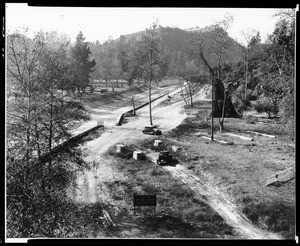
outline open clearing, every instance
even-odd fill
[[[221,133],[215,134],[216,138],[232,141],[234,145],[223,145],[199,138],[195,133],[202,131],[209,133],[209,122],[204,121],[208,114],[210,104],[206,94],[207,88],[200,91],[195,98],[199,103],[195,105],[195,109],[183,109],[184,102],[180,101],[179,93],[174,95],[173,100],[167,101],[165,96],[153,103],[153,122],[164,132],[162,137],[144,135],[141,131],[145,125],[149,125],[148,106],[137,111],[138,117],[129,117],[123,126],[115,126],[116,118],[119,114],[127,110],[130,105],[123,104],[123,107],[109,113],[96,107],[89,108],[94,113],[92,120],[105,119],[105,130],[98,137],[87,142],[84,146],[86,150],[86,161],[92,164],[90,169],[78,174],[77,187],[71,193],[74,201],[85,204],[98,203],[106,204],[112,218],[118,229],[116,234],[99,230],[94,233],[93,237],[144,237],[148,238],[173,237],[202,237],[233,238],[278,239],[284,237],[291,237],[294,225],[281,221],[282,226],[278,228],[271,223],[274,216],[268,212],[272,208],[271,204],[281,201],[286,206],[294,208],[295,183],[294,179],[278,187],[272,186],[265,187],[265,178],[279,170],[283,170],[294,165],[294,151],[281,136],[271,139],[244,133],[248,130],[257,130],[267,133],[274,133],[269,125],[248,124],[241,119],[225,119],[225,130],[251,137],[254,141],[243,140]],[[164,185],[170,189],[168,182],[176,184],[180,182],[179,190],[183,187],[193,194],[193,199],[203,200],[232,227],[233,231],[228,228],[219,234],[217,229],[208,233],[200,233],[202,227],[197,224],[192,229],[182,230],[181,234],[174,229],[162,230],[158,228],[150,230],[141,226],[144,216],[133,216],[132,197],[133,193],[148,193],[146,187],[152,187],[148,192],[162,192],[166,195]],[[154,139],[160,139],[164,142],[174,141],[183,148],[180,158],[180,163],[174,167],[163,167],[167,172],[162,176],[168,179],[156,180],[147,172],[163,169],[150,162],[141,163],[129,162],[127,168],[121,159],[115,158],[106,154],[110,147],[118,143],[139,145],[142,140],[152,143]],[[157,209],[162,213],[166,210],[170,213],[178,211],[183,208],[176,206],[166,209],[167,203],[159,202]],[[191,226],[193,219],[183,216],[185,220],[181,222],[179,228],[186,228]],[[196,200],[192,200],[189,207],[194,208]],[[269,232],[265,229],[271,229],[284,235]],[[174,88],[167,87],[159,92],[169,91]],[[182,200],[178,205],[187,206]],[[151,220],[155,224],[155,220],[150,216],[147,221]],[[162,214],[158,213],[157,218],[162,218]],[[212,215],[212,210],[205,212]],[[191,222],[188,227],[185,223]],[[262,214],[257,216],[254,212]],[[223,224],[221,219],[218,223]]]

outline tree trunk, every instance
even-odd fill
[[[151,100],[151,85],[153,73],[152,68],[153,70],[153,51],[154,50],[150,49],[149,58],[150,71],[149,80],[149,111],[150,123],[151,127],[153,125],[152,118]],[[153,41],[152,39],[151,41]]]
[[[27,121],[26,138],[26,146],[27,144],[26,153],[26,160],[24,176],[24,184],[27,190],[27,184],[29,173],[29,169],[28,171],[30,159],[30,143],[31,141],[30,136],[31,124],[29,121],[31,117],[31,90],[30,77],[29,75],[27,90],[28,97],[27,108],[27,118],[26,123]]]
[[[189,87],[189,91],[191,104],[191,108],[193,108],[193,103],[192,92],[191,87],[192,86],[188,85]]]
[[[39,172],[41,183],[41,189],[44,194],[45,194],[46,191],[45,190],[43,175],[43,168],[41,159],[41,155],[40,140],[39,135],[38,124],[35,116],[34,122],[35,132],[35,136],[37,144],[38,161],[39,168]],[[35,104],[37,104],[36,102],[35,100]],[[36,115],[36,111],[35,109],[35,113]]]
[[[211,141],[215,140],[213,139],[213,135],[214,119],[214,87],[215,87],[214,83],[215,85],[214,81],[214,77],[212,77],[212,91],[211,95],[212,93],[211,106]]]
[[[49,157],[48,162],[49,166],[48,167],[48,177],[52,176],[51,175],[52,161],[52,150],[53,132],[53,87],[51,88],[51,92],[50,113],[49,125],[48,146]],[[51,186],[49,180],[47,186],[48,190],[50,190]]]
[[[49,167],[51,167],[52,163],[52,144],[53,128],[52,130],[53,126],[53,118],[52,120],[53,114],[52,116],[53,109],[53,105],[51,101],[50,110],[50,119],[49,130],[48,147],[49,155],[49,159],[48,164],[49,162]]]
[[[151,77],[149,80],[149,113],[150,121],[150,125],[153,125],[152,119],[152,115],[151,102]]]
[[[186,106],[188,106],[188,102],[186,100],[184,96],[182,85],[181,81],[179,79],[179,82],[180,84],[182,97],[184,101]]]
[[[112,82],[110,81],[112,89],[113,92],[114,90],[114,82]]]
[[[133,115],[136,115],[135,102],[134,98],[134,94],[132,92],[132,97],[133,111]]]
[[[224,87],[224,94],[223,101],[222,112],[222,116],[220,122],[220,131],[221,133],[224,129],[224,121],[225,111],[226,95],[226,91]]]
[[[245,77],[246,75],[245,82],[245,92],[244,99],[246,103],[247,95],[247,91],[248,77],[248,66],[249,60],[248,62],[248,57],[247,55],[246,66],[246,70]]]

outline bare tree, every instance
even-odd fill
[[[20,145],[18,152],[21,153],[25,150],[24,171],[24,185],[27,186],[28,168],[33,156],[34,144],[40,149],[39,142],[34,140],[32,132],[34,125],[36,126],[34,115],[38,109],[36,102],[41,85],[39,84],[38,77],[40,66],[40,62],[43,58],[44,53],[46,49],[44,37],[43,35],[39,34],[32,40],[26,37],[27,31],[26,29],[23,33],[18,32],[8,35],[7,41],[8,53],[7,57],[9,61],[7,65],[9,90],[8,94],[8,108],[7,113],[8,131],[8,137],[14,138],[14,143],[11,147],[15,146],[15,144]],[[41,154],[39,150],[37,154]],[[14,96],[14,100],[11,96]],[[38,135],[34,136],[38,138]]]
[[[151,100],[151,90],[152,82],[158,80],[164,76],[165,66],[164,62],[160,55],[160,38],[158,34],[157,22],[153,23],[151,27],[146,29],[146,32],[143,34],[138,46],[136,56],[138,60],[139,67],[142,69],[143,75],[148,84],[149,96],[149,113],[150,125],[153,125],[152,117]]]
[[[211,113],[211,141],[213,141],[214,137],[214,130],[213,132],[214,124],[214,108],[216,107],[215,92],[215,83],[216,77],[215,72],[212,66],[208,60],[208,55],[205,51],[205,47],[208,45],[206,44],[207,40],[201,35],[199,35],[194,39],[192,40],[192,44],[194,52],[194,53],[202,62],[209,73],[212,86]]]
[[[241,32],[243,37],[246,43],[245,47],[238,42],[237,42],[238,44],[241,48],[244,54],[245,68],[245,85],[244,96],[244,100],[246,100],[247,96],[248,75],[249,69],[250,50],[250,48],[251,38],[257,34],[257,31],[253,29],[246,29],[248,30],[244,30]]]
[[[193,107],[193,95],[198,88],[205,82],[203,78],[205,74],[205,72],[202,67],[200,63],[193,59],[191,59],[186,55],[184,54],[183,53],[176,63],[176,65],[177,75],[185,81],[183,84],[180,80],[179,82],[181,87],[182,95],[183,99],[187,106]],[[184,96],[183,87],[185,88],[186,92],[189,96],[189,100],[186,100]]]
[[[48,47],[43,33],[38,33],[33,40],[26,37],[26,34],[21,34],[17,32],[8,36],[8,66],[7,64],[9,89],[7,95],[8,105],[7,113],[8,135],[9,142],[10,155],[14,155],[15,159],[24,159],[24,185],[26,185],[28,179],[30,164],[37,162],[39,165],[39,170],[43,170],[42,163],[43,156],[47,153],[47,161],[51,170],[52,156],[51,156],[54,145],[59,143],[61,139],[65,139],[70,136],[67,131],[69,121],[76,118],[87,117],[81,114],[81,110],[74,111],[64,100],[65,95],[62,90],[66,90],[68,85],[66,82],[70,68],[67,62],[66,52],[64,48],[60,48],[56,51]],[[44,180],[42,178],[41,183],[43,187]]]
[[[64,173],[67,169],[63,158],[68,157],[68,161],[80,161],[80,153],[77,148],[71,147],[63,151],[60,156],[54,154],[54,147],[70,136],[68,122],[77,119],[87,119],[87,115],[83,113],[78,103],[65,101],[63,90],[68,88],[66,81],[70,70],[64,47],[54,51],[45,41],[45,35],[41,32],[35,35],[34,39],[27,38],[26,33],[16,32],[7,36],[7,90],[7,116],[6,120],[7,126],[7,160],[6,164],[7,170],[7,202],[10,213],[9,224],[19,224],[17,234],[27,237],[41,220],[45,220],[49,215],[48,211],[40,210],[38,219],[30,212],[32,208],[37,208],[41,204],[51,204],[55,195],[64,185],[60,182],[56,182],[58,177],[66,180]],[[53,225],[59,216],[57,212],[54,217],[50,214]],[[47,232],[50,236],[53,232]]]
[[[220,131],[222,131],[224,126],[225,110],[225,103],[229,104],[229,108],[233,107],[229,100],[230,98],[226,96],[226,86],[222,80],[221,70],[223,65],[226,61],[226,51],[230,50],[231,40],[227,33],[228,30],[231,25],[233,20],[232,16],[228,15],[214,25],[212,30],[206,33],[200,33],[194,41],[195,47],[195,52],[200,58],[205,66],[209,71],[212,83],[212,141],[213,139],[213,117],[216,115],[220,115],[219,117]],[[219,107],[219,103],[223,103],[221,107]]]

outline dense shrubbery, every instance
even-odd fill
[[[250,115],[246,115],[248,116],[244,117],[247,123],[250,124],[254,124],[258,122],[258,117]]]
[[[196,130],[209,128],[210,126],[209,122],[204,122],[206,121],[201,122],[201,124],[197,122],[187,121],[186,121],[182,124],[181,124],[174,129],[170,132],[171,136],[174,137],[189,134],[196,131]]]
[[[29,39],[25,33],[16,32],[8,37],[8,64],[7,68],[8,72],[9,90],[7,97],[7,146],[6,175],[7,195],[7,221],[8,237],[52,237],[64,234],[59,230],[71,226],[76,233],[76,226],[72,217],[72,211],[75,207],[66,196],[66,189],[73,178],[73,173],[83,162],[80,149],[76,147],[76,143],[58,151],[54,148],[72,135],[69,132],[72,122],[78,122],[82,120],[87,120],[89,116],[80,102],[70,100],[66,95],[67,88],[74,86],[71,74],[72,66],[66,50],[67,44],[60,43],[58,48],[51,40],[51,35],[40,32],[35,35],[34,39]],[[60,216],[68,214],[70,218]]]
[[[28,166],[21,165],[22,160],[17,160],[12,158],[8,158],[6,167],[7,177],[6,183],[7,185],[7,233],[8,237],[53,237],[73,235],[80,235],[76,231],[78,226],[73,211],[77,209],[75,205],[69,200],[65,191],[74,178],[74,174],[77,168],[70,162],[73,158],[69,155],[65,153],[61,153],[59,158],[53,158],[52,166],[48,166],[47,163],[41,163],[33,162]],[[61,231],[67,229],[66,233]]]
[[[255,110],[260,113],[264,112],[267,113],[267,114],[269,118],[272,116],[276,117],[277,116],[279,111],[279,107],[276,101],[272,100],[271,98],[265,97],[261,97],[256,103],[254,106]]]

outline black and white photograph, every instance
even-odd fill
[[[151,239],[220,240],[298,240],[296,230],[295,134],[296,88],[295,84],[296,18],[299,5],[289,8],[129,7],[109,7],[31,6],[26,3],[5,3],[5,10],[5,195],[4,242],[27,242],[31,239]]]

